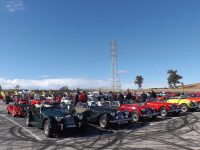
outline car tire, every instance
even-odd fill
[[[109,123],[108,118],[106,114],[102,115],[99,117],[99,124],[101,128],[105,129],[109,127]]]
[[[140,117],[137,111],[134,111],[133,110],[132,115],[133,122],[138,122],[140,119]]]
[[[159,111],[159,112],[162,117],[166,117],[168,115],[168,111],[167,111],[166,107],[161,107]]]
[[[12,113],[12,116],[15,117],[16,117],[16,114]]]
[[[27,114],[25,120],[26,126],[29,127],[31,126],[30,121],[30,114]]]
[[[188,112],[189,110],[188,106],[186,105],[188,104],[181,104],[180,107],[181,111],[184,112]]]
[[[197,103],[199,110],[200,108],[200,102]]]
[[[50,121],[49,120],[45,120],[44,123],[43,127],[45,136],[50,138],[51,136],[52,138],[52,129],[50,127]]]

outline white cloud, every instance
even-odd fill
[[[103,88],[110,87],[110,82],[107,80],[100,80],[81,78],[60,78],[34,79],[14,79],[0,78],[0,83],[3,89],[8,89],[13,88],[17,85],[20,85],[20,88],[33,89],[58,89],[64,86],[68,86],[70,89],[81,88]],[[167,87],[167,84],[162,82],[145,82],[142,87],[144,89],[150,88],[154,88]],[[121,82],[121,86],[123,90],[130,89],[135,89],[139,88],[132,82]]]
[[[41,75],[40,78],[49,78],[51,76],[47,75]]]
[[[4,5],[6,6],[4,6],[7,11],[11,12],[15,12],[19,10],[24,10],[25,8],[25,6],[23,0],[5,0]]]
[[[119,74],[128,74],[128,71],[126,70],[119,70],[119,72],[118,70]]]
[[[96,88],[107,87],[109,82],[108,81],[100,80],[93,80],[81,78],[67,78],[49,79],[41,79],[37,80],[33,79],[10,79],[0,78],[0,83],[4,89],[14,88],[16,85],[20,85],[21,88],[36,89],[58,89],[62,87],[63,86],[67,86],[72,89],[75,88]]]

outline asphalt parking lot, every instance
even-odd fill
[[[96,126],[90,125],[87,130],[83,133],[79,133],[75,130],[71,130],[62,135],[58,135],[50,139],[45,137],[43,131],[34,127],[26,127],[24,118],[13,117],[7,114],[6,105],[0,100],[0,150],[23,150],[21,149],[30,150],[52,150],[56,149],[71,150],[88,150],[93,149],[97,150],[104,149],[126,150],[135,149],[144,149],[146,150],[157,149],[161,150],[172,149],[200,150],[200,111],[191,112],[187,113],[182,113],[178,116],[174,117],[169,117],[165,118],[159,117],[154,121],[146,121],[137,123],[130,126],[115,126],[107,130],[102,130]]]

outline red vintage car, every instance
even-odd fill
[[[155,108],[151,108],[149,107],[144,103],[134,103],[134,101],[130,101],[132,100],[129,101],[125,103],[120,105],[120,107],[118,107],[118,110],[123,111],[128,111],[132,114],[132,118],[134,122],[138,122],[139,120],[143,118],[154,119],[156,118],[158,113],[156,112]]]
[[[21,116],[22,117],[26,116],[27,109],[29,106],[30,105],[26,103],[28,102],[22,101],[20,100],[18,104],[18,102],[14,102],[10,103],[7,107],[8,114],[12,114],[12,116],[16,117],[17,116]]]
[[[30,103],[30,105],[32,105],[44,103],[50,103],[51,104],[56,103],[60,103],[60,100],[55,99],[57,100],[48,99],[44,99],[42,100],[34,99],[36,100],[31,100]]]
[[[180,112],[180,109],[178,104],[173,104],[163,101],[152,101],[148,100],[146,103],[147,106],[151,108],[155,108],[156,110],[159,114],[160,115],[163,117],[165,117],[169,115],[169,113],[176,115],[177,114]]]
[[[162,101],[166,100],[168,98],[166,96],[159,94],[157,94],[157,100]]]

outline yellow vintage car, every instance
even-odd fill
[[[198,107],[197,103],[193,101],[186,99],[182,98],[184,99],[181,98],[179,99],[168,99],[167,102],[172,103],[177,103],[179,106],[182,112],[187,112],[192,109],[197,109]]]

